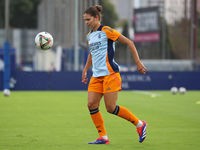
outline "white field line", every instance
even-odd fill
[[[146,91],[137,90],[133,90],[133,92],[141,94],[153,96],[152,95],[158,96],[162,96],[162,94],[159,94]]]

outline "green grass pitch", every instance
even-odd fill
[[[196,150],[200,148],[200,91],[188,91],[183,95],[177,94],[173,95],[168,91],[151,91],[147,92],[131,91],[123,91],[119,92],[118,100],[117,104],[126,107],[140,119],[147,121],[148,125],[147,132],[147,137],[143,143],[139,143],[136,128],[129,122],[106,112],[103,99],[101,102],[100,110],[104,118],[105,125],[110,142],[110,145],[88,145],[88,141],[93,141],[98,138],[98,134],[90,116],[87,106],[87,91],[13,91],[10,97],[4,97],[2,93],[0,96],[0,150],[75,150],[98,150],[102,149],[107,150],[127,150],[131,149],[160,150],[189,150],[187,149]]]

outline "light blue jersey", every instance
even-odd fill
[[[113,41],[116,41],[120,35],[120,33],[110,27],[101,25],[98,29],[97,31],[93,32],[93,30],[89,32],[87,36],[87,40],[89,45],[89,49],[92,57],[92,65],[93,77],[108,76],[106,75],[112,74],[116,72],[119,72],[119,68],[117,63],[114,60],[115,46],[115,42]]]

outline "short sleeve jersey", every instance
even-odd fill
[[[120,35],[120,33],[110,27],[101,25],[98,29],[97,31],[93,32],[93,30],[90,31],[86,37],[89,45],[89,49],[92,57],[92,65],[93,77],[108,76],[106,75],[112,74],[116,72],[119,72],[119,68],[118,64],[114,61],[115,45],[115,41],[117,40]]]

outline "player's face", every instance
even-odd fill
[[[85,21],[85,23],[89,28],[93,29],[98,25],[99,21],[98,17],[94,17],[89,14],[84,14],[83,17]]]

